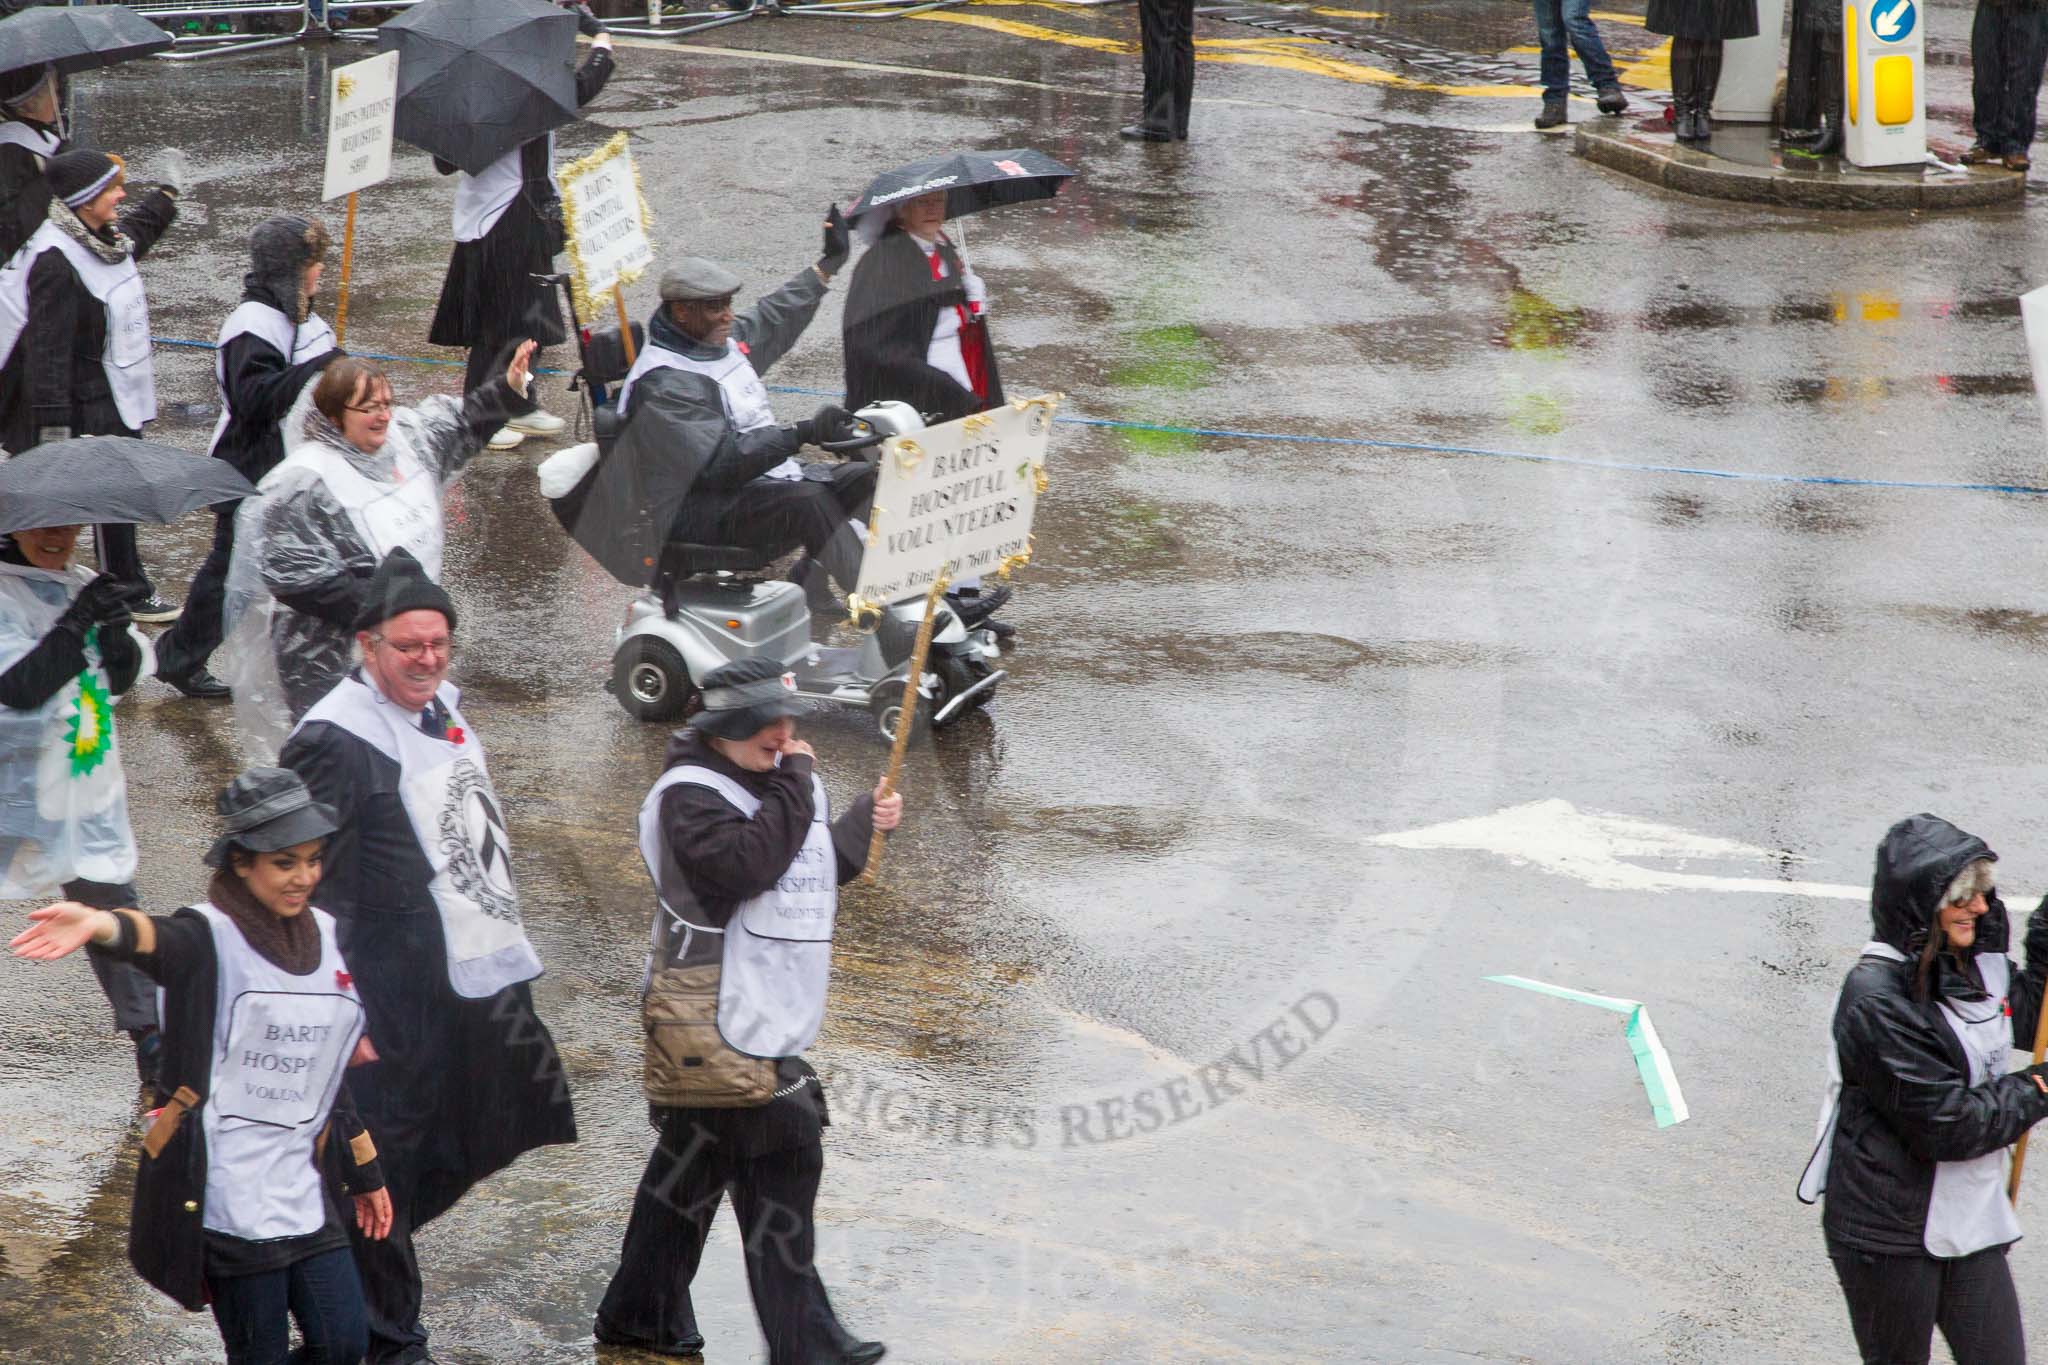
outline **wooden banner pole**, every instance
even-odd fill
[[[636,357],[630,324],[621,286],[615,284],[612,290],[619,320],[621,337],[625,360],[629,366],[635,362]]]
[[[337,347],[345,341],[353,241],[357,210],[357,192],[348,194],[334,329]]]
[[[2033,1063],[2039,1067],[2048,1056],[2048,994],[2044,994],[2039,1008],[2033,1048]],[[2022,1133],[2013,1149],[2008,1191],[2009,1201],[2016,1204],[2030,1133]]]
[[[936,612],[950,581],[946,572],[941,570],[928,590],[923,618],[916,636],[909,664],[903,699],[887,768],[881,782],[881,794],[885,797],[894,793],[907,750],[920,696],[920,685],[935,625]],[[872,883],[878,879],[878,868],[887,843],[887,834],[878,828],[873,832],[862,876],[863,881]]]

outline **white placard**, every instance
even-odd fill
[[[857,596],[881,605],[925,593],[942,567],[954,578],[995,572],[1007,558],[1027,553],[1044,467],[1055,399],[1040,399],[1001,408],[889,440],[884,446]]]
[[[331,200],[387,180],[391,170],[400,53],[394,51],[331,70],[327,149],[322,199]]]
[[[646,232],[646,213],[626,136],[621,132],[597,152],[558,173],[567,240],[580,308],[587,315],[596,309],[596,301],[622,284],[630,284],[654,263],[654,250]]]

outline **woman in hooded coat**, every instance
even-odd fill
[[[2006,1149],[2048,1113],[2048,1080],[2041,1065],[2009,1073],[2008,1051],[2032,1046],[2048,973],[2048,914],[2037,910],[2028,927],[2025,970],[2006,955],[2010,928],[1991,873],[1996,856],[1983,841],[1932,815],[1920,814],[1894,824],[1878,849],[1872,896],[1873,938],[1844,982],[1833,1021],[1829,1088],[1814,1154],[1798,1188],[1804,1202],[1825,1196],[1823,1229],[1862,1359],[1870,1364],[1927,1360],[1937,1324],[1960,1365],[2023,1365],[2026,1358],[2018,1301],[2005,1254],[2022,1233],[2006,1190]]]
[[[336,360],[303,392],[284,423],[289,452],[239,511],[235,547],[226,589],[226,666],[244,740],[265,758],[276,753],[291,725],[341,680],[350,667],[357,620],[378,564],[394,549],[404,547],[439,581],[444,535],[441,501],[452,482],[509,416],[527,410],[533,340],[519,343],[500,374],[459,401],[437,394],[410,408],[394,408],[389,382],[379,367],[353,356]]]
[[[215,370],[222,411],[209,451],[253,483],[260,482],[285,457],[282,424],[301,393],[340,352],[332,327],[312,310],[330,239],[322,223],[293,215],[279,215],[260,223],[250,237],[251,270],[244,276],[242,301],[224,322],[217,341]],[[222,605],[240,499],[215,505],[216,528],[211,548],[193,580],[179,621],[157,641],[157,677],[190,697],[225,697],[229,689],[205,669],[208,659],[223,637]]]

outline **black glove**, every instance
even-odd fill
[[[569,7],[577,14],[578,24],[578,31],[581,36],[594,38],[609,31],[597,17],[587,3],[578,3]]]
[[[820,445],[829,441],[840,441],[850,439],[854,433],[852,415],[844,409],[834,404],[825,404],[810,418],[794,423],[793,430],[800,444]]]
[[[103,572],[89,582],[59,618],[59,624],[71,627],[82,637],[86,629],[94,624],[119,622],[124,627],[130,619],[128,605],[129,586]]]
[[[828,277],[836,273],[845,263],[850,255],[850,234],[838,207],[835,203],[830,207],[824,224],[822,254],[817,263],[818,272]]]

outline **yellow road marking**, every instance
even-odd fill
[[[1268,67],[1349,82],[1472,97],[1526,98],[1537,92],[1534,87],[1517,85],[1449,85],[1418,80],[1390,71],[1291,49],[1301,46],[1318,46],[1316,39],[1198,39],[1196,60]],[[1123,55],[1135,53],[1139,46],[1134,42],[1076,34],[1045,26],[979,15],[942,11],[905,17],[926,21],[957,24],[1029,39]]]
[[[1369,20],[1380,20],[1386,17],[1384,12],[1364,10],[1318,7],[1312,7],[1310,12],[1318,16],[1362,19]]]

